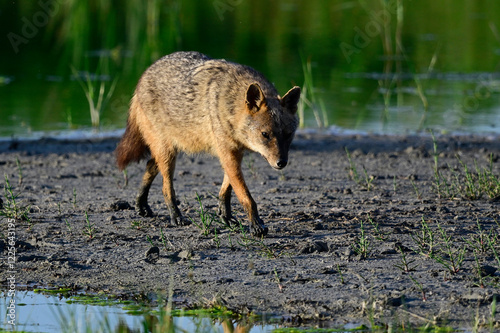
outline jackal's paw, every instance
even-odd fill
[[[153,213],[149,205],[146,204],[144,205],[137,204],[136,208],[135,209],[138,214],[143,217],[152,217],[153,215]]]
[[[266,226],[261,222],[259,223],[252,223],[250,227],[251,232],[254,237],[263,237],[267,235],[268,231],[268,227]]]
[[[226,214],[221,214],[219,211],[219,217],[220,221],[228,227],[231,228],[238,227],[240,224],[238,220],[234,218],[230,213],[229,216]]]
[[[191,224],[191,222],[187,219],[182,216],[183,215],[179,215],[175,217],[171,217],[171,225],[176,226],[185,226]]]
[[[180,226],[189,225],[190,223],[190,221],[183,217],[178,208],[176,207],[177,208],[170,209],[170,224],[173,226]]]
[[[226,209],[228,208],[222,203],[220,203],[218,208],[217,213],[221,222],[227,226],[229,227],[233,227],[238,225],[238,222],[232,216],[230,209]]]

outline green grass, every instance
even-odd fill
[[[469,236],[468,238],[462,238],[469,246],[474,252],[483,253],[483,254],[487,252],[489,248],[489,236],[495,237],[493,228],[488,231],[484,230],[479,221],[478,218],[476,222],[477,227],[477,231]]]
[[[141,220],[134,220],[130,222],[130,228],[132,229],[141,230],[142,226],[142,224],[143,224]]]
[[[326,108],[323,100],[317,96],[317,87],[314,86],[312,70],[311,58],[304,59],[301,55],[301,60],[304,79],[304,83],[301,90],[301,97],[298,105],[299,123],[300,128],[305,128],[305,113],[306,107],[312,111],[318,127],[328,127],[329,123]]]
[[[195,306],[188,308],[173,308],[171,300],[172,294],[166,301],[161,294],[156,295],[157,303],[156,307],[151,305],[152,299],[138,296],[139,301],[128,299],[122,299],[118,296],[102,294],[88,294],[68,295],[65,288],[50,290],[39,290],[40,293],[59,295],[67,298],[66,304],[80,304],[91,306],[115,307],[119,306],[129,315],[137,316],[142,328],[137,332],[185,332],[184,327],[177,327],[174,323],[173,317],[191,317],[197,332],[212,332],[216,330],[216,322],[230,326],[236,321],[251,328],[254,322],[262,319],[257,315],[250,313],[244,316],[216,303],[207,302],[206,306]],[[130,332],[130,328],[123,323],[116,327],[112,327],[105,310],[101,318],[87,318],[85,323],[77,323],[76,315],[64,315],[59,309],[59,317],[62,332],[89,332],[91,324],[103,332]],[[202,323],[203,318],[211,319]],[[206,324],[209,323],[208,331]]]
[[[436,222],[438,233],[440,237],[440,241],[442,245],[439,251],[433,252],[429,254],[430,257],[439,263],[447,269],[451,274],[455,274],[459,272],[462,266],[464,259],[465,253],[467,249],[466,246],[459,248],[453,240],[453,236],[448,234],[441,226],[438,222]]]
[[[215,212],[208,211],[206,210],[198,193],[196,193],[196,200],[198,204],[197,212],[199,216],[199,220],[194,219],[190,218],[191,222],[201,230],[202,235],[207,236],[211,233],[213,233],[212,226],[215,226],[219,219]]]
[[[398,323],[400,324],[382,325],[373,325],[370,327],[363,325],[353,328],[292,328],[279,328],[272,331],[274,333],[333,333],[340,332],[338,333],[351,332],[376,333],[384,333],[388,332],[399,333],[435,333],[456,332],[460,331],[445,326],[431,325],[418,326],[407,323]]]
[[[479,288],[484,288],[486,284],[485,281],[482,271],[482,268],[480,263],[478,257],[476,250],[473,251],[474,257],[474,265],[473,270],[477,281],[475,284],[475,285],[481,287]]]
[[[73,203],[73,208],[76,209],[77,205],[77,197],[76,188],[73,188],[73,198],[72,205]]]
[[[400,264],[396,264],[395,267],[400,269],[402,272],[407,273],[414,271],[417,266],[412,266],[412,264],[416,261],[414,260],[409,260],[405,252],[401,247],[402,246],[397,246],[396,249],[401,255],[401,262]]]
[[[492,276],[482,276],[480,272],[481,268],[480,263],[484,258],[494,258],[500,268],[500,237],[496,228],[492,227],[488,230],[477,221],[474,229],[471,228],[469,236],[457,239],[453,233],[449,231],[438,221],[433,221],[427,220],[422,216],[420,226],[411,235],[413,242],[413,252],[428,258],[436,263],[443,268],[451,277],[462,271],[465,262],[472,262],[472,268],[474,272],[474,284],[481,286],[489,285],[494,286],[498,286],[498,281]],[[411,262],[407,259],[405,254],[400,250],[399,252],[402,254],[401,263],[395,266],[405,272],[411,271]]]
[[[19,186],[22,185],[23,181],[23,175],[22,166],[20,161],[18,157],[16,157],[16,163],[18,170],[18,184]]]
[[[4,198],[3,202],[0,206],[0,216],[3,216],[7,218],[11,218],[17,220],[24,221],[28,222],[29,227],[32,227],[31,219],[29,215],[31,206],[29,205],[22,205],[18,199],[21,193],[14,193],[14,190],[6,173],[4,176],[5,181],[4,188]]]
[[[433,158],[434,162],[433,167],[434,183],[433,185],[436,191],[438,198],[446,198],[448,199],[461,198],[469,200],[478,200],[486,197],[492,200],[500,199],[500,177],[493,172],[493,154],[489,155],[489,162],[487,167],[480,167],[476,159],[473,162],[473,168],[469,167],[457,154],[456,157],[458,164],[457,168],[447,165],[444,169],[451,170],[447,173],[441,171],[442,167],[439,162],[439,153],[437,140],[431,130],[433,146]]]
[[[361,218],[360,223],[360,233],[356,241],[352,246],[354,252],[362,258],[365,259],[369,256],[370,252],[370,243],[368,239],[368,237],[365,230],[363,221]]]
[[[265,258],[271,259],[280,257],[284,255],[290,255],[289,253],[274,246],[274,244],[268,245],[266,239],[262,237],[260,238],[253,236],[248,228],[244,224],[241,219],[235,219],[235,223],[229,225],[220,219],[216,212],[206,208],[201,197],[196,192],[196,199],[198,206],[197,210],[198,218],[193,218],[189,217],[190,221],[200,230],[203,236],[211,238],[216,248],[227,247],[233,250],[238,246],[247,250],[252,249],[256,251]]]
[[[85,221],[86,223],[83,230],[83,234],[89,237],[89,239],[95,238],[94,237],[95,235],[98,230],[97,229],[94,224],[90,222],[87,211],[84,212],[85,217]]]
[[[373,182],[375,178],[374,176],[368,175],[367,171],[363,165],[362,169],[363,167],[363,174],[361,177],[360,175],[355,164],[347,147],[345,147],[345,149],[347,157],[349,164],[349,177],[360,186],[368,191],[372,190],[373,188]]]
[[[442,227],[437,222],[437,225],[440,233],[436,233],[430,226],[422,215],[421,223],[421,227],[419,231],[412,234],[411,236],[417,247],[413,252],[432,258],[437,261],[446,266],[448,265],[444,258],[440,253],[440,250],[437,245],[440,241],[444,242],[445,246],[445,253],[448,252],[450,253],[452,250],[451,235],[449,237]],[[455,260],[451,265],[452,267],[456,268]],[[443,239],[438,239],[440,235]]]
[[[68,297],[73,290],[70,288],[63,287],[60,287],[56,288],[35,288],[33,291],[36,293],[48,294],[53,295],[61,295],[65,297]]]
[[[418,188],[413,180],[414,179],[410,179],[410,182],[416,195],[417,199],[422,199],[422,196],[420,191],[419,188]]]
[[[103,57],[101,57],[95,73],[91,74],[88,70],[83,72],[77,71],[75,67],[71,66],[71,69],[74,77],[80,85],[85,95],[89,108],[92,126],[97,130],[100,126],[100,121],[101,115],[104,109],[109,102],[114,92],[117,82],[117,77],[108,85],[104,77],[108,76],[109,67],[106,63],[108,59]]]

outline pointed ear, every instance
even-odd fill
[[[288,110],[292,113],[295,113],[297,110],[297,104],[300,98],[301,89],[297,86],[295,86],[289,90],[283,97],[280,102],[282,107],[286,108]]]
[[[257,83],[252,83],[248,88],[246,94],[246,103],[248,110],[252,113],[258,112],[260,108],[265,101],[265,98],[263,93],[260,87]]]

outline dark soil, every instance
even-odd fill
[[[439,136],[435,155],[431,136],[332,136],[302,133],[295,139],[290,155],[290,164],[282,173],[274,171],[258,154],[245,156],[244,171],[249,188],[269,229],[269,236],[262,240],[249,237],[247,229],[237,232],[215,221],[204,231],[195,224],[201,224],[197,193],[208,216],[216,213],[218,192],[223,174],[216,158],[203,155],[179,157],[174,182],[181,210],[196,223],[181,227],[171,226],[161,192],[161,176],[156,179],[151,189],[149,202],[156,218],[141,218],[132,208],[146,162],[128,166],[128,186],[124,182],[124,175],[115,167],[113,151],[118,140],[74,141],[41,140],[30,142],[0,142],[0,174],[8,177],[20,208],[29,206],[28,219],[19,218],[16,222],[16,282],[19,288],[65,286],[84,291],[102,291],[118,294],[173,294],[173,300],[180,306],[221,304],[240,312],[252,312],[280,317],[293,322],[312,321],[341,324],[347,322],[383,322],[448,325],[465,329],[477,323],[498,325],[499,315],[491,316],[491,305],[500,285],[498,256],[500,252],[499,207],[496,195],[480,191],[468,193],[465,164],[474,183],[478,183],[476,168],[489,170],[491,160],[493,175],[499,175],[500,147],[496,137]],[[1,282],[7,284],[7,219],[3,217],[0,228]],[[232,204],[237,217],[248,224],[235,197]],[[435,156],[441,176],[439,183],[435,177]],[[349,151],[359,182],[351,166],[345,148]],[[364,238],[366,252],[357,251]],[[10,200],[2,195],[4,210]]]

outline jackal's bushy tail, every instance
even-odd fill
[[[138,107],[138,106],[134,96],[132,102],[125,132],[115,151],[117,164],[120,170],[125,169],[130,162],[135,161],[137,162],[144,158],[148,154],[149,150],[144,140],[137,123],[134,114],[137,110],[133,110]]]

